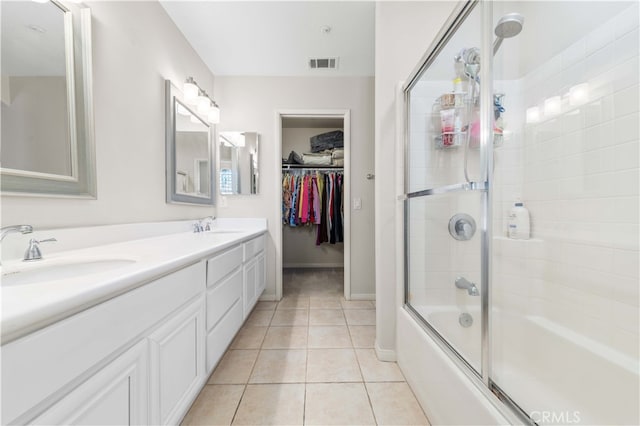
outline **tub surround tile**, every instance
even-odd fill
[[[307,326],[309,317],[309,309],[277,309],[271,323],[272,326]]]
[[[229,350],[224,356],[209,379],[208,384],[246,384],[248,380],[258,355],[259,350]]]
[[[253,371],[249,380],[250,383],[301,383],[305,381],[307,350],[261,350],[256,361]]]
[[[314,309],[309,311],[309,325],[313,326],[324,325],[345,325],[345,318],[342,309]]]
[[[262,345],[265,335],[267,331],[268,327],[254,327],[245,325],[238,333],[235,338],[231,346],[231,349],[259,349]]]
[[[182,422],[181,426],[227,425],[230,425],[244,391],[245,385],[206,385],[199,395]]]
[[[303,425],[304,416],[305,384],[265,384],[263,385],[247,385],[233,422],[234,425]]]
[[[273,326],[268,329],[262,347],[264,349],[307,349],[308,327],[296,326]]]
[[[375,425],[375,421],[363,383],[335,383],[333,384],[307,384],[306,389],[305,412],[305,425]]]
[[[309,326],[308,348],[352,348],[352,343],[347,326]]]
[[[310,349],[308,352],[306,382],[327,382],[331,383],[340,382],[362,382],[362,377],[357,360],[353,349]]]
[[[375,316],[375,310],[371,309],[365,310],[345,310],[344,312],[346,319],[348,325],[376,325]]]
[[[399,368],[395,362],[387,362],[379,361],[376,356],[374,349],[355,349],[356,353],[363,377],[366,382],[401,382],[406,381]]]
[[[409,386],[405,383],[366,383],[366,387],[371,403],[376,420],[378,425],[429,425],[429,423]]]

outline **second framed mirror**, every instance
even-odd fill
[[[220,160],[219,171],[220,193],[223,195],[254,195],[259,193],[259,134],[255,132],[231,131],[224,131],[219,134],[219,155]]]

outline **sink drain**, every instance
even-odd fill
[[[473,323],[473,318],[470,314],[465,312],[466,313],[461,313],[459,317],[459,322],[461,326],[466,328],[470,327]]]

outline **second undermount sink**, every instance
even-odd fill
[[[35,284],[42,282],[64,279],[69,279],[113,270],[132,265],[137,260],[120,258],[97,258],[93,259],[64,260],[46,260],[39,262],[17,264],[7,269],[3,268],[1,281],[3,287],[9,286]]]

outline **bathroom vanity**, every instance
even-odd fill
[[[3,266],[2,361],[2,424],[176,424],[180,422],[265,288],[265,240],[266,222],[247,229],[218,229],[197,233],[187,231],[55,253],[45,259],[40,267],[52,271],[47,281],[19,282],[12,286],[11,269],[17,265],[7,261]],[[87,263],[97,265],[99,271],[56,279],[60,270],[73,271]],[[34,274],[32,270],[17,270],[15,276],[26,273]]]

